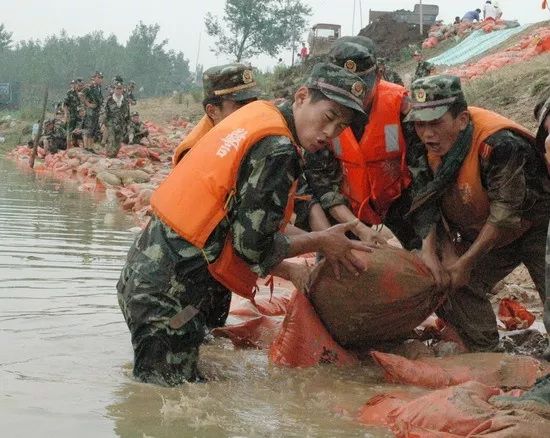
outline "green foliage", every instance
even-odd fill
[[[224,15],[221,21],[218,17],[208,13],[205,19],[205,24],[209,35],[216,38],[216,47],[211,51],[232,55],[237,62],[262,53],[275,56],[284,48],[288,48],[299,39],[307,23],[306,18],[311,15],[311,8],[299,0],[226,0]]]
[[[137,89],[143,88],[138,97],[165,95],[175,90],[186,90],[192,82],[188,61],[181,52],[175,52],[165,48],[167,41],[158,42],[159,24],[147,25],[141,22],[133,29],[126,45],[121,44],[114,35],[106,36],[99,31],[76,37],[71,37],[63,30],[57,35],[50,36],[43,41],[34,40],[22,41],[5,50],[1,50],[3,27],[0,27],[0,82],[20,82],[23,96],[23,104],[35,105],[39,102],[45,84],[49,85],[51,101],[61,100],[68,87],[70,80],[80,76],[86,81],[95,70],[103,71],[105,78],[104,83],[110,83],[115,74],[120,74],[125,81],[136,80]]]
[[[12,38],[12,32],[9,32],[5,30],[4,24],[0,24],[0,53],[10,48],[12,41],[11,36]]]

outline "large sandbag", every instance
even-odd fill
[[[397,355],[375,351],[371,354],[376,363],[384,369],[386,380],[392,383],[407,384],[430,388],[440,388],[456,385],[473,380],[497,387],[528,388],[535,384],[536,379],[548,373],[548,367],[532,357],[527,356],[511,355],[503,353],[472,353],[440,358],[433,358],[427,357],[415,360],[410,360]]]
[[[431,314],[442,300],[444,294],[435,290],[434,281],[428,269],[416,255],[402,249],[388,247],[369,253],[356,253],[367,269],[358,276],[347,273],[342,275],[341,281],[336,279],[329,263],[322,262],[312,274],[312,283],[310,289],[310,299],[319,316],[334,339],[342,346],[348,348],[363,348],[397,340],[407,338],[414,329]]]

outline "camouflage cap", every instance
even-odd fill
[[[450,106],[456,102],[466,102],[461,86],[460,78],[452,75],[436,75],[420,78],[414,81],[411,86],[411,91],[412,109],[403,121],[431,121],[439,119],[449,110]]]
[[[374,42],[369,38],[362,36],[346,36],[336,40],[330,50],[328,55],[329,61],[354,73],[362,79],[370,91],[374,86],[377,75],[377,65],[376,48]]]
[[[255,81],[252,69],[242,64],[234,63],[211,67],[203,73],[203,85],[205,98],[218,96],[235,101],[243,101],[258,98],[260,92]]]
[[[91,76],[92,78],[94,77],[98,77],[103,78],[103,73],[99,71],[95,71]]]
[[[313,68],[304,85],[309,88],[316,89],[322,93],[329,99],[358,112],[364,113],[363,104],[367,88],[360,77],[348,70],[329,63],[318,63]]]
[[[139,116],[139,113],[136,111],[134,111],[131,115],[132,117],[137,116]]]

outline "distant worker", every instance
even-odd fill
[[[418,79],[435,74],[435,65],[427,61],[423,61],[423,55],[419,51],[415,51],[413,55],[414,60],[418,63],[411,83]]]
[[[134,94],[136,85],[136,81],[131,80],[128,84],[125,91],[125,95],[130,105],[134,105],[138,102],[137,101]]]
[[[140,144],[145,138],[149,143],[149,132],[144,123],[140,119],[138,111],[131,114],[131,119],[128,130],[128,140],[129,144]]]
[[[462,19],[462,22],[471,23],[475,21],[480,21],[480,17],[481,9],[478,8],[474,10],[466,12]]]
[[[491,0],[487,0],[484,6],[483,14],[484,18],[485,21],[490,20],[495,21],[497,18],[497,10],[493,5]]]
[[[305,42],[302,42],[302,47],[300,51],[300,56],[302,63],[305,63],[309,56],[309,53],[307,48]]]
[[[83,98],[86,111],[84,138],[84,147],[89,150],[93,148],[93,142],[101,139],[99,124],[99,118],[104,99],[102,91],[103,74],[97,70],[92,76],[91,81],[83,90]]]
[[[498,3],[495,1],[493,4],[494,9],[495,7],[496,15],[496,20],[500,20],[503,14],[503,13]]]
[[[129,102],[124,96],[124,87],[122,83],[116,83],[113,90],[113,94],[106,99],[103,117],[103,124],[107,133],[107,141],[105,146],[107,157],[112,158],[116,157],[127,134],[128,125],[130,120],[130,115]]]
[[[48,153],[53,154],[57,153],[60,150],[65,150],[67,147],[66,136],[66,132],[61,123],[55,119],[49,119],[44,121],[43,130],[43,135],[39,144],[42,144],[43,147]]]
[[[83,106],[79,106],[77,110],[77,114],[76,121],[72,130],[67,132],[71,147],[78,147],[82,144],[83,140],[84,125],[84,121],[86,113],[86,108]]]
[[[82,78],[77,78],[71,81],[71,87],[68,91],[63,102],[63,108],[67,125],[67,133],[70,134],[75,129],[78,122],[78,110],[83,104],[83,97],[82,90],[85,84]],[[71,143],[70,135],[68,135],[67,142]]]
[[[455,20],[453,24],[456,25],[461,23],[461,20],[459,16],[457,16],[456,15]]]
[[[243,64],[233,63],[209,68],[203,74],[203,83],[204,95],[203,106],[205,114],[191,132],[187,135],[176,149],[173,158],[174,167],[193,146],[201,138],[211,129],[229,115],[246,104],[258,99],[260,92],[255,81],[252,70]]]

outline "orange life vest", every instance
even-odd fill
[[[401,111],[403,99],[407,93],[404,87],[381,80],[378,85],[376,93],[374,97],[369,121],[359,143],[351,128],[347,128],[334,143],[334,152],[342,163],[344,179],[341,189],[348,200],[355,215],[363,221],[371,225],[380,224],[391,205],[412,182],[406,162],[406,146],[401,125]]]
[[[490,136],[501,130],[511,130],[525,137],[531,141],[535,140],[528,130],[515,122],[491,111],[475,107],[468,107],[474,129],[471,148],[462,165],[455,183],[447,189],[442,198],[442,210],[447,221],[454,226],[469,240],[473,240],[484,225],[489,215],[490,205],[486,190],[482,184],[481,178],[480,159],[490,157],[493,149],[484,142]],[[442,160],[432,154],[428,154],[428,160],[432,169],[436,168]]]
[[[227,207],[231,198],[235,195],[239,169],[243,159],[252,146],[267,136],[285,136],[294,141],[284,118],[274,105],[265,101],[258,101],[249,104],[230,115],[203,136],[189,152],[185,160],[180,163],[152,195],[151,202],[153,210],[160,219],[186,240],[195,246],[202,249],[211,233],[227,214]],[[230,234],[228,235],[222,252],[214,263],[209,264],[209,270],[213,277],[232,291],[252,300],[255,294],[257,277],[243,260],[235,254]],[[293,193],[298,185],[296,180],[290,191],[283,221],[282,228],[288,223],[293,211]]]
[[[214,127],[213,121],[208,115],[204,115],[200,121],[182,141],[177,147],[174,152],[173,156],[172,161],[173,166],[176,166],[186,153],[207,133]]]

